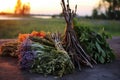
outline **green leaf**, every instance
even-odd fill
[[[95,59],[96,61],[99,56],[98,53],[95,53]]]
[[[101,48],[102,54],[103,55],[101,56],[106,57],[106,54],[104,50],[102,49]]]
[[[103,63],[105,62],[105,59],[101,56],[99,59],[100,62]]]
[[[100,53],[102,49],[98,43],[99,42],[95,42],[96,48],[97,48],[99,53]]]

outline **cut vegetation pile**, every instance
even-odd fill
[[[63,37],[60,33],[46,32],[42,31],[38,32],[39,31],[34,31],[31,33],[23,34],[19,34],[17,43],[15,42],[4,44],[1,47],[1,55],[4,56],[9,56],[18,57],[19,61],[18,61],[20,68],[20,69],[25,70],[32,72],[38,73],[46,75],[50,74],[60,76],[60,77],[64,75],[65,74],[71,73],[75,71],[75,69],[81,70],[81,66],[88,66],[92,68],[94,64],[100,63],[104,64],[105,63],[111,62],[113,61],[115,57],[106,40],[109,37],[104,30],[104,29],[99,33],[92,30],[88,27],[85,27],[81,25],[78,25],[76,21],[73,22],[74,17],[76,13],[77,7],[78,6],[76,6],[74,11],[71,10],[69,4],[69,0],[67,0],[67,6],[64,1],[65,0],[62,0],[61,3],[63,11],[63,14],[67,25],[66,28],[64,35]]]

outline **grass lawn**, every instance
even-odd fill
[[[31,33],[33,30],[40,31],[42,30],[52,32],[56,32],[58,31],[63,33],[64,31],[64,27],[65,29],[66,24],[64,20],[65,19],[30,19],[32,18],[25,20],[0,20],[0,37],[1,39],[6,38],[17,38],[18,34],[21,33]],[[92,28],[96,30],[97,31],[103,28],[104,26],[105,31],[106,31],[112,35],[113,36],[120,36],[120,23],[119,21],[99,20],[91,20],[83,19],[79,19],[79,23],[80,25],[84,25]]]

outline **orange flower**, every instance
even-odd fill
[[[33,36],[37,36],[38,32],[36,31],[31,31],[33,32],[29,35]]]
[[[43,38],[47,35],[46,34],[44,31],[36,32],[38,31],[33,31],[30,35],[30,36],[34,36]]]
[[[30,35],[28,34],[22,34],[20,33],[18,37],[18,41],[22,42]]]
[[[46,34],[44,31],[36,32],[38,31],[32,31],[32,33],[30,34],[19,34],[18,39],[18,41],[23,42],[26,38],[30,36],[34,36],[38,37],[43,38],[47,35]]]
[[[44,38],[46,35],[47,34],[43,31],[42,31],[40,32],[39,33],[39,37]]]

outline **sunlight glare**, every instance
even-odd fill
[[[20,0],[24,3],[31,1],[29,0]]]
[[[0,12],[6,12],[13,13],[14,12],[14,8],[16,4],[17,0],[0,0]],[[28,0],[21,0],[22,3],[28,3],[30,1]]]
[[[60,4],[61,2],[61,0],[21,0],[22,3],[30,3],[30,9],[31,7],[30,12],[30,13],[37,14],[56,14],[61,13],[62,9]],[[90,10],[91,12],[93,8],[98,4],[99,0],[70,0],[70,4],[72,9],[74,9],[74,7],[77,3],[78,8],[77,12],[78,14],[85,13],[90,13]],[[6,12],[14,12],[14,8],[17,1],[18,0],[0,0],[0,12],[3,12],[1,11]],[[66,1],[68,0],[64,0]]]
[[[14,0],[0,0],[0,12],[3,12],[1,11],[6,12],[13,12],[16,1]]]

